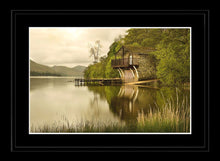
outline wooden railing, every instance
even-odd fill
[[[122,67],[123,67],[138,66],[139,64],[138,63],[138,59],[134,58],[134,59],[125,58],[123,59],[116,59],[111,61],[111,65],[113,68]]]

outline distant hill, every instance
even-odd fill
[[[64,76],[81,76],[83,75],[83,71],[84,71],[86,67],[82,66],[78,66],[71,68],[63,66],[52,66],[54,67],[50,67],[57,73],[59,73]]]
[[[73,69],[77,72],[81,72],[80,73],[84,72],[84,71],[86,67],[84,66],[79,65],[72,68]]]
[[[86,67],[84,66],[76,66],[72,68],[67,67],[63,66],[56,66],[50,67],[45,65],[39,64],[31,60],[30,61],[30,75],[33,76],[83,76],[83,73]]]

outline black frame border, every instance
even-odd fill
[[[74,10],[76,11],[70,10],[11,10],[11,62],[10,60],[11,66],[11,109],[10,107],[11,125],[11,142],[10,146],[12,152],[23,151],[53,151],[60,152],[62,148],[64,149],[65,152],[72,151],[70,152],[77,151],[112,151],[112,149],[118,149],[115,151],[140,151],[138,152],[145,151],[150,151],[154,152],[155,151],[159,152],[170,151],[187,151],[210,152],[210,84],[209,86],[210,80],[210,71],[209,73],[210,67],[210,10]],[[117,14],[125,15],[130,14],[142,15],[145,14],[151,14],[155,15],[163,13],[163,14],[188,15],[203,15],[205,24],[204,25],[204,37],[205,35],[204,42],[204,86],[205,84],[204,93],[204,106],[206,107],[204,113],[204,125],[208,125],[204,127],[204,140],[205,146],[187,147],[175,147],[175,148],[167,146],[159,147],[129,147],[125,146],[117,147],[101,146],[103,147],[91,146],[87,147],[83,146],[71,146],[75,149],[67,150],[71,147],[68,146],[64,147],[57,147],[45,146],[40,147],[30,146],[16,146],[16,130],[15,128],[16,124],[15,119],[16,121],[16,77],[14,73],[16,73],[16,16],[19,15],[27,15],[25,14],[31,15],[40,14],[40,12],[44,12],[43,14],[53,15],[60,14],[67,15],[71,13],[68,12],[72,12],[71,14],[82,15],[90,13],[95,15],[100,14],[112,15]],[[61,148],[59,151],[55,148]]]

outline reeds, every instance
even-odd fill
[[[105,122],[91,121],[86,120],[82,120],[77,122],[72,122],[70,125],[70,121],[65,118],[65,121],[63,122],[55,122],[51,125],[52,124],[45,124],[42,126],[31,126],[31,133],[74,133],[81,132],[79,133],[92,132],[126,132],[127,130],[126,125],[125,127],[123,123],[117,123],[109,121]]]
[[[166,100],[163,96],[164,102],[163,106],[158,107],[157,105],[157,110],[153,112],[151,106],[148,114],[144,114],[144,112],[140,111],[137,118],[138,122],[138,131],[145,132],[143,131],[152,132],[190,132],[190,105],[187,97],[185,96],[184,95],[180,101],[178,89],[176,89],[176,99],[175,101],[172,97]]]

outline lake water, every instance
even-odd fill
[[[175,101],[177,96],[177,88],[150,88],[143,86],[75,86],[74,82],[74,78],[65,78],[43,77],[35,77],[30,79],[30,92],[29,96],[30,104],[29,110],[30,128],[30,133],[39,132],[35,129],[47,125],[56,127],[57,126],[61,126],[68,123],[68,126],[78,126],[80,123],[91,122],[98,126],[104,124],[108,127],[108,124],[119,124],[122,126],[136,126],[138,116],[141,114],[147,115],[150,111],[154,113],[158,111],[158,108],[164,104],[164,100],[171,98]],[[189,102],[189,98],[190,91],[188,90],[178,89],[179,92],[178,99],[181,99],[181,97],[186,96]]]

